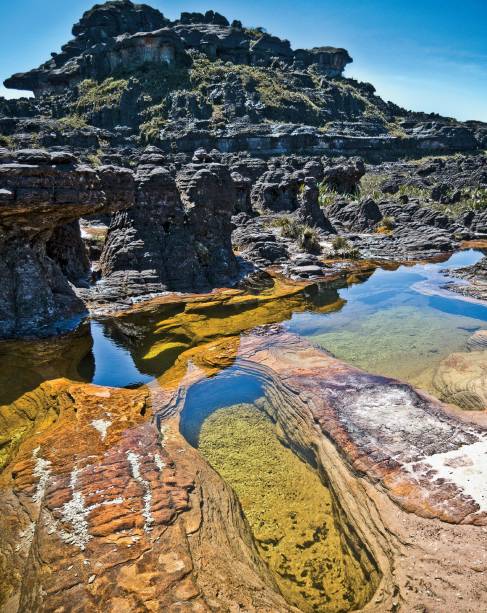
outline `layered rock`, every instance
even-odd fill
[[[16,156],[17,162],[0,165],[0,195],[1,269],[2,287],[0,299],[0,336],[4,338],[29,335],[41,335],[53,329],[62,329],[69,319],[85,311],[84,305],[74,292],[68,280],[76,281],[88,268],[79,239],[79,229],[65,226],[84,215],[100,212],[107,212],[131,206],[133,199],[133,177],[130,171],[113,167],[103,167],[97,170],[76,164],[72,156],[40,151],[19,151]]]
[[[341,78],[345,66],[352,61],[346,49],[325,46],[306,50],[293,50],[288,42],[258,29],[246,29],[238,20],[231,23],[219,13],[183,13],[180,19],[172,22],[155,9],[125,0],[94,6],[73,29],[74,39],[64,45],[61,52],[35,70],[14,75],[5,82],[7,87],[34,90],[36,100],[19,102],[0,101],[0,135],[24,146],[28,137],[32,144],[37,137],[24,132],[27,119],[36,119],[42,146],[73,144],[83,141],[95,152],[100,141],[132,148],[137,140],[156,144],[169,153],[175,150],[193,153],[199,146],[229,152],[250,151],[256,154],[275,155],[286,153],[361,155],[373,160],[391,159],[437,151],[442,153],[481,150],[485,128],[480,122],[462,123],[435,115],[413,113],[380,99],[371,84]],[[92,127],[104,129],[110,134],[97,134]]]
[[[227,167],[216,164],[192,164],[184,166],[175,177],[167,168],[151,166],[140,166],[136,176],[136,202],[133,209],[116,214],[108,232],[106,244],[101,259],[102,272],[104,279],[99,289],[102,293],[115,292],[115,297],[121,299],[131,296],[164,291],[203,291],[212,287],[228,285],[235,281],[237,274],[237,264],[231,245],[231,217],[234,210],[236,195],[235,187]]]
[[[133,69],[147,62],[171,66],[189,66],[190,60],[184,49],[196,49],[203,52],[212,60],[221,59],[241,64],[268,65],[279,59],[290,65],[296,60],[303,66],[314,65],[324,75],[339,76],[352,60],[346,50],[329,47],[292,51],[289,42],[262,32],[255,38],[236,21],[231,26],[226,18],[209,10],[205,15],[198,13],[183,13],[180,20],[172,23],[158,11],[146,5],[133,4],[130,0],[119,2],[110,1],[94,7],[85,13],[79,22],[73,26],[72,32],[75,38],[63,46],[61,53],[54,53],[51,60],[32,71],[16,74],[5,81],[6,87],[31,90],[37,95],[59,91],[66,87],[72,87],[84,79],[104,79],[113,74],[121,66],[125,69]]]
[[[439,396],[443,401],[453,403],[465,410],[475,410],[482,411],[487,408],[487,350],[474,350],[467,353],[453,353],[443,360],[438,367],[433,378],[433,384]]]
[[[228,363],[228,355],[237,350],[237,359],[228,377],[245,374],[260,382],[267,400],[261,407],[276,422],[287,446],[316,468],[332,493],[334,518],[347,547],[354,551],[369,596],[354,609],[381,611],[397,610],[399,601],[406,610],[445,608],[474,608],[484,604],[485,595],[478,589],[478,573],[484,571],[483,554],[485,538],[475,525],[486,524],[483,467],[477,462],[486,444],[483,429],[450,416],[439,403],[394,380],[373,376],[345,365],[289,334],[273,328],[235,339],[227,338],[179,360],[192,367],[177,370],[150,389],[119,390],[61,382],[51,384],[57,391],[59,410],[56,422],[22,444],[17,456],[0,478],[2,601],[11,610],[52,609],[71,606],[74,596],[79,607],[96,609],[157,607],[169,610],[230,610],[238,605],[254,611],[295,611],[278,592],[272,576],[260,558],[233,492],[178,432],[177,413],[183,408],[187,390]]]

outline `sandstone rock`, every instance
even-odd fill
[[[453,403],[466,410],[485,410],[487,406],[487,351],[477,350],[474,344],[472,352],[466,353],[453,353],[442,361],[436,370],[433,380],[433,384],[442,400]]]
[[[467,347],[469,351],[483,351],[487,350],[487,330],[478,330],[468,339],[467,343]]]
[[[228,168],[218,164],[192,164],[182,168],[175,178],[167,168],[140,166],[136,176],[137,191],[136,204],[130,211],[118,213],[114,218],[108,232],[107,241],[101,258],[102,272],[107,287],[101,286],[100,291],[108,290],[117,299],[169,290],[184,291],[201,291],[211,287],[227,285],[235,281],[237,268],[230,241],[231,230],[230,219],[235,205],[236,193]]]

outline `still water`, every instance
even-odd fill
[[[337,310],[326,313],[309,310],[293,313],[284,324],[288,330],[306,338],[329,351],[337,357],[373,373],[400,378],[431,391],[431,377],[438,363],[452,352],[464,350],[466,341],[476,330],[487,327],[487,307],[478,303],[468,302],[452,293],[441,294],[440,288],[449,280],[444,270],[474,264],[484,256],[480,251],[466,250],[455,254],[446,262],[434,264],[421,264],[400,267],[394,271],[378,269],[366,280],[338,290],[341,301],[337,306]],[[129,350],[106,333],[103,323],[91,322],[91,329],[94,342],[93,353],[95,366],[92,383],[111,386],[132,386],[150,381],[155,374],[144,372],[144,361],[139,359],[136,365]]]

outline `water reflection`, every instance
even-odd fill
[[[487,327],[487,307],[482,304],[465,301],[461,297],[441,289],[449,279],[443,270],[474,264],[484,256],[480,251],[468,250],[453,255],[447,262],[432,264],[418,264],[411,267],[400,266],[396,271],[378,270],[365,284],[351,286],[341,291],[339,296],[347,302],[340,312],[321,317],[311,312],[295,314],[286,325],[290,331],[309,338],[313,342],[325,348],[341,359],[374,373],[401,378],[432,392],[432,375],[439,362],[450,353],[465,350],[466,341],[475,330]]]
[[[422,383],[419,375],[449,353],[463,349],[467,339],[473,331],[487,326],[487,306],[465,301],[451,294],[441,295],[434,293],[445,281],[444,269],[474,264],[484,256],[481,251],[467,250],[455,254],[446,262],[376,270],[356,275],[348,283],[342,278],[332,283],[316,283],[305,287],[282,282],[257,294],[232,293],[158,305],[151,309],[82,325],[74,332],[51,340],[0,342],[0,405],[7,405],[47,380],[62,377],[109,386],[124,387],[141,385],[170,371],[179,357],[208,347],[219,339],[231,338],[235,340],[232,351],[237,355],[239,334],[258,326],[282,321],[290,331],[309,338],[343,359],[373,372],[405,378],[416,384]]]

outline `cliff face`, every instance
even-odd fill
[[[71,226],[71,232],[59,230],[84,215],[112,211],[130,206],[133,201],[133,177],[129,170],[111,167],[102,167],[96,170],[78,164],[70,154],[50,154],[40,151],[19,151],[11,163],[0,164],[0,273],[2,281],[0,291],[0,336],[4,338],[20,335],[41,334],[45,328],[54,325],[61,330],[69,319],[85,311],[84,304],[75,294],[67,278],[75,281],[86,268],[86,257],[77,226]]]
[[[34,91],[36,100],[19,102],[0,101],[0,137],[23,146],[29,145],[33,133],[41,146],[64,145],[95,151],[154,143],[167,152],[180,151],[191,153],[199,147],[216,148],[223,152],[251,151],[266,155],[296,152],[363,154],[371,157],[388,158],[431,151],[467,151],[480,148],[485,138],[485,126],[475,123],[463,124],[440,116],[409,112],[376,96],[373,85],[342,77],[344,69],[352,60],[345,49],[326,46],[293,50],[289,42],[257,29],[246,29],[238,20],[231,23],[217,12],[183,13],[178,21],[170,21],[155,9],[125,0],[98,5],[86,12],[73,29],[74,38],[47,62],[31,71],[14,75],[4,82],[7,87]]]

